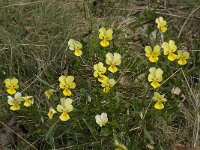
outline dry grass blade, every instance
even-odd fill
[[[198,7],[193,10],[189,15],[183,24],[180,31],[178,35],[178,37],[179,39],[181,35],[186,24],[190,18],[200,7],[199,5]]]
[[[101,143],[99,142],[90,142],[92,143],[87,143],[76,145],[68,146],[63,148],[59,148],[56,150],[66,150],[68,148],[75,148],[81,146],[87,146],[88,145],[89,146]]]
[[[0,121],[1,124],[15,134],[25,142],[31,147],[36,150],[38,149],[32,144],[25,139],[13,130],[5,124],[4,123]]]
[[[194,105],[195,113],[196,117],[194,125],[194,132],[195,130],[194,135],[195,133],[194,137],[193,146],[196,147],[198,146],[199,142],[199,138],[200,124],[200,120],[199,107],[200,109],[199,100],[199,96],[198,94],[200,93],[195,94],[190,86],[190,85],[182,68],[181,69],[182,73],[189,89],[190,90],[190,94],[192,95],[194,101]]]

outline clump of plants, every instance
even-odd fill
[[[70,59],[69,63],[75,62],[70,69],[74,71],[65,72],[59,76],[52,86],[44,91],[44,98],[46,102],[39,107],[37,105],[37,101],[34,102],[34,96],[30,96],[24,91],[20,87],[21,82],[14,76],[6,78],[4,82],[5,87],[3,93],[3,99],[10,107],[10,111],[14,111],[17,116],[19,111],[32,113],[28,110],[31,106],[40,116],[41,120],[41,124],[49,124],[47,125],[40,125],[40,129],[36,134],[41,134],[45,135],[45,139],[51,148],[59,148],[59,144],[63,139],[67,146],[82,144],[87,141],[83,136],[89,136],[91,140],[97,143],[93,145],[91,144],[86,148],[97,148],[122,150],[143,148],[150,143],[152,147],[163,147],[152,138],[157,136],[149,133],[157,128],[152,125],[146,125],[155,118],[164,118],[171,113],[173,109],[177,109],[179,102],[181,90],[178,86],[180,86],[183,78],[182,73],[189,60],[190,56],[189,52],[183,50],[177,46],[175,41],[167,36],[165,36],[169,29],[167,22],[163,17],[159,17],[154,21],[157,28],[155,31],[156,35],[155,41],[144,47],[143,60],[137,61],[138,65],[141,61],[146,61],[143,65],[141,70],[145,70],[140,75],[140,81],[137,82],[140,88],[139,93],[136,85],[134,90],[135,80],[127,81],[132,84],[131,91],[133,91],[132,96],[126,97],[126,90],[119,84],[126,73],[126,68],[129,62],[126,51],[120,50],[120,46],[114,45],[115,35],[115,29],[102,27],[97,31],[94,32],[90,39],[84,44],[77,40],[73,39],[68,40],[68,46],[63,53]],[[180,77],[180,83],[175,82],[175,73]],[[62,134],[65,135],[62,139],[56,138]],[[140,136],[144,134],[145,139]],[[169,90],[173,85],[174,89]],[[174,66],[172,70],[171,66]],[[88,71],[83,71],[85,69]]]

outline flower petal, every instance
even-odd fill
[[[154,55],[150,55],[149,60],[152,62],[156,62],[160,59],[158,57]]]
[[[113,61],[114,58],[112,57],[114,57],[112,53],[107,53],[106,56],[106,64],[111,65]]]
[[[17,85],[18,83],[18,79],[14,78],[12,79],[11,80],[11,84],[13,85]]]
[[[151,82],[151,86],[156,89],[157,88],[161,85],[156,81],[152,81],[154,82]]]
[[[115,65],[111,65],[108,69],[110,72],[114,73],[118,71],[118,69]]]
[[[179,66],[180,65],[184,65],[188,63],[187,62],[184,58],[180,58],[178,61]]]
[[[7,93],[11,94],[9,95],[14,95],[16,92],[17,91],[13,88],[8,88],[7,91]]]
[[[152,48],[149,46],[145,46],[145,53],[146,51],[145,55],[146,57],[150,57],[150,56],[152,52]]]
[[[183,56],[185,59],[189,59],[190,56],[188,52],[185,52],[184,51]]]
[[[160,55],[160,51],[161,47],[158,45],[157,44],[154,48],[154,52],[156,56],[159,56]]]
[[[108,118],[106,113],[102,113],[101,116],[101,120],[105,122],[108,122]]]
[[[74,54],[77,56],[81,56],[82,55],[82,51],[79,49],[75,49]]]
[[[114,53],[114,60],[113,58],[114,63],[112,64],[119,65],[121,64],[121,55],[118,53]]]
[[[66,96],[71,96],[72,94],[72,92],[67,88],[66,87],[63,91],[63,94]]]
[[[160,110],[164,108],[164,104],[163,106],[162,102],[158,101],[154,106],[154,108],[159,109]]]
[[[66,76],[63,76],[63,75],[59,77],[59,82],[65,85],[66,83]]]
[[[115,85],[116,81],[113,79],[109,79],[109,81],[108,82],[110,87],[113,87]]]
[[[61,121],[66,121],[70,119],[69,114],[68,116],[67,112],[62,112],[62,113],[59,117]]]
[[[54,114],[57,113],[53,108],[50,108],[48,114],[47,114],[50,120],[51,119],[52,119]]]
[[[74,81],[74,77],[72,76],[67,76],[66,79],[66,83],[72,83]]]
[[[108,41],[105,39],[103,39],[100,43],[100,45],[104,47],[108,47],[110,45]]]
[[[15,103],[14,97],[13,99],[11,96],[8,96],[8,104],[10,105],[14,105]]]
[[[113,30],[112,29],[108,29],[106,32],[106,39],[108,40],[112,40],[113,39],[112,34],[113,34]]]
[[[177,57],[177,55],[171,52],[169,52],[168,58],[170,61],[174,61]]]
[[[97,125],[98,124],[100,124],[101,120],[101,119],[100,115],[96,115],[95,117]]]
[[[73,99],[68,98],[66,100],[65,98],[64,107],[66,112],[70,112],[73,111],[72,100]]]
[[[74,44],[75,40],[71,39],[68,41],[68,45],[70,50],[74,50],[75,49],[75,45]]]
[[[18,103],[16,103],[9,108],[14,111],[21,109],[20,108],[20,107]]]
[[[19,92],[17,92],[14,97],[16,101],[22,102],[20,101],[24,100],[22,98],[22,94]]]
[[[56,108],[58,112],[63,112],[64,110],[63,106],[59,104],[59,106],[58,104]]]
[[[100,39],[104,39],[106,34],[106,29],[103,27],[99,29],[99,37]]]

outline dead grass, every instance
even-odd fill
[[[23,91],[32,92],[37,88],[39,93],[34,93],[35,100],[38,108],[43,107],[45,102],[43,92],[45,90],[43,84],[47,87],[53,86],[54,82],[57,78],[68,66],[68,61],[62,52],[67,46],[67,39],[75,37],[85,42],[89,39],[89,35],[94,32],[100,26],[105,23],[119,31],[117,39],[122,43],[127,43],[127,55],[130,55],[130,59],[136,55],[142,59],[142,52],[148,38],[144,31],[145,25],[154,22],[151,18],[147,21],[138,21],[142,14],[147,8],[151,8],[155,10],[155,16],[161,15],[168,19],[178,38],[185,41],[184,46],[192,52],[197,52],[196,57],[190,65],[195,68],[199,68],[200,60],[199,61],[200,41],[200,7],[198,1],[190,2],[189,1],[173,0],[168,1],[164,0],[159,3],[150,0],[142,1],[129,1],[124,3],[113,1],[106,1],[103,4],[100,0],[94,1],[70,1],[66,0],[50,1],[19,1],[17,2],[13,0],[9,1],[1,0],[0,5],[0,54],[3,60],[0,60],[1,77],[15,75],[28,86],[23,85]],[[173,144],[181,144],[190,147],[200,147],[200,142],[199,132],[200,116],[199,111],[200,107],[198,86],[183,74],[184,78],[183,82],[187,82],[187,86],[184,94],[186,97],[180,105],[181,115],[173,116],[169,118],[168,123],[162,120],[156,120],[155,124],[158,130],[155,130],[153,134],[158,137],[154,140],[158,141],[168,149]],[[6,111],[8,115],[4,119],[0,118],[3,129],[0,134],[1,138],[0,141],[9,141],[3,132],[8,131],[14,133],[11,137],[18,137],[28,145],[27,149],[31,148],[36,149],[34,145],[40,145],[36,139],[29,141],[31,137],[26,137],[19,127],[16,132],[12,126],[8,127],[9,121],[8,116],[13,114]],[[42,119],[40,114],[34,122],[34,117],[26,118],[26,123],[29,119],[31,125],[38,124],[36,122]],[[95,141],[83,144],[86,148],[99,143],[98,139]],[[130,72],[131,69],[125,71],[132,80],[135,74]],[[128,87],[124,92],[128,98],[132,94]],[[193,74],[199,80],[199,72]],[[134,66],[134,61],[128,67],[130,68]],[[139,129],[138,133],[143,131]],[[46,149],[41,146],[40,149]],[[125,41],[121,40],[126,37]],[[135,67],[139,68],[139,65]]]

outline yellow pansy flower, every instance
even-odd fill
[[[75,52],[73,53],[77,56],[81,56],[82,54],[82,50],[81,52],[82,46],[82,44],[80,42],[73,39],[70,39],[68,42],[69,49]]]
[[[150,46],[146,46],[145,49],[145,53],[146,51],[145,56],[148,57],[151,62],[157,62],[159,58],[157,57],[160,55],[160,51],[161,47],[158,45],[156,45],[152,51],[152,48]]]
[[[163,17],[158,17],[160,18],[156,18],[157,28],[163,32],[166,32],[167,30],[166,24],[167,24],[166,20],[163,19]]]
[[[50,89],[44,92],[46,97],[49,99],[50,99],[50,98],[53,94],[54,93],[54,89]]]
[[[187,64],[187,59],[189,59],[189,57],[190,57],[188,52],[177,51],[178,55],[177,57],[178,61],[179,66],[180,65],[184,65]]]
[[[163,97],[166,96],[164,94],[162,95],[157,92],[154,92],[154,95],[152,99],[157,103],[154,105],[154,109],[155,108],[160,110],[164,108],[164,107],[163,103],[167,101],[167,99]]]
[[[66,96],[71,96],[72,94],[71,90],[69,89],[73,89],[77,86],[76,85],[74,81],[74,77],[72,76],[63,76],[63,75],[59,77],[59,80],[60,84],[59,85],[62,90],[63,88],[63,94]]]
[[[95,116],[96,122],[100,127],[105,126],[105,125],[108,121],[108,118],[106,113],[102,113],[101,115],[97,115]]]
[[[94,77],[98,77],[96,78],[102,77],[102,76],[106,71],[106,66],[105,68],[102,62],[97,63],[99,64],[95,64],[93,68],[94,68]]]
[[[108,77],[104,75],[103,75],[97,79],[99,80],[97,81],[102,82],[103,79],[104,81],[104,79]]]
[[[11,105],[10,109],[14,111],[19,110],[20,109],[20,105],[23,100],[22,97],[21,93],[17,92],[14,96],[14,98],[10,96],[8,96],[8,104]]]
[[[61,103],[61,106],[60,104],[58,105],[57,106],[57,111],[62,113],[61,114],[59,117],[61,121],[66,121],[70,119],[70,118],[68,114],[69,112],[73,111],[72,100],[73,99],[67,98],[68,99],[62,98],[60,99]]]
[[[7,87],[7,91],[10,95],[14,95],[16,92],[16,91],[19,87],[18,83],[18,79],[14,78],[10,79],[7,79],[4,81],[5,85],[6,89]]]
[[[148,76],[148,81],[151,82],[151,86],[154,88],[158,88],[160,85],[159,81],[160,83],[163,79],[162,75],[163,73],[162,69],[158,68],[157,70],[155,67],[151,67],[149,70],[150,74]]]
[[[165,42],[163,42],[162,47],[164,50],[164,55],[168,55],[168,59],[171,61],[174,61],[177,57],[177,55],[173,53],[177,51],[177,46],[175,45],[175,41],[171,40],[170,39],[169,43]]]
[[[128,150],[126,146],[122,144],[120,144],[116,139],[115,142],[115,146],[118,147],[114,150]]]
[[[47,115],[48,115],[49,119],[52,119],[54,114],[58,112],[54,111],[56,110],[54,109],[52,108],[53,107],[49,108],[49,111]]]
[[[27,96],[23,97],[20,98],[22,98],[24,102],[24,106],[29,107],[34,103],[33,96]]]
[[[99,29],[99,37],[102,41],[100,43],[101,46],[105,47],[109,46],[109,41],[113,39],[112,34],[113,34],[113,30],[111,29],[106,30],[103,26],[102,28]]]
[[[119,66],[121,63],[121,55],[118,53],[110,54],[112,53],[107,53],[106,56],[106,64],[110,65],[111,66],[107,69],[111,72],[114,73],[118,71],[118,68],[115,66]]]
[[[106,93],[108,93],[110,89],[110,88],[114,86],[116,82],[114,79],[109,79],[108,77],[104,76],[103,78],[99,79],[99,82],[101,82],[101,86],[105,88],[102,90]]]

